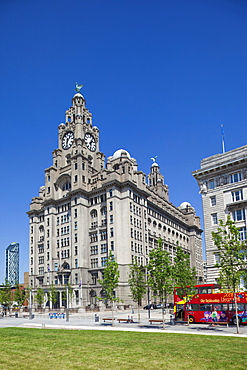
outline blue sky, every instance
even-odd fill
[[[182,201],[189,201],[196,209],[198,216],[202,215],[201,201],[196,182],[190,172],[199,168],[201,159],[221,152],[221,134],[220,125],[224,124],[226,151],[247,144],[247,4],[244,0],[43,0],[0,0],[1,70],[0,98],[1,112],[1,185],[0,282],[4,280],[5,248],[12,242],[18,241],[20,245],[20,280],[23,281],[23,272],[28,270],[28,218],[26,214],[32,197],[37,196],[39,188],[44,184],[44,169],[52,164],[52,152],[57,146],[57,127],[64,119],[64,113],[71,105],[75,81],[84,84],[82,92],[93,115],[93,123],[100,128],[100,148],[108,157],[120,148],[127,149],[137,161],[140,169],[148,174],[151,164],[151,157],[158,155],[157,160],[170,190],[170,201],[178,207]]]

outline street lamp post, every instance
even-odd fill
[[[32,317],[32,291],[30,288],[29,293],[29,318],[31,321]]]
[[[66,297],[67,301],[66,310],[66,321],[69,321],[69,288],[67,284],[66,289]]]

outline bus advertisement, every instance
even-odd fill
[[[195,295],[187,297],[179,298],[178,293],[180,288],[176,288],[174,291],[174,313],[176,321],[187,321],[191,323],[199,323],[206,322],[210,323],[225,322],[231,322],[236,324],[236,316],[234,300],[234,293],[224,293],[220,291],[220,286],[216,284],[205,284],[203,285],[195,285],[194,289]],[[247,324],[247,292],[237,293],[237,300],[239,323]]]

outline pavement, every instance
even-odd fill
[[[132,312],[131,310],[122,310],[114,311],[114,326],[111,325],[111,321],[103,321],[104,318],[111,318],[111,311],[98,312],[99,321],[95,321],[95,312],[90,312],[71,314],[69,316],[69,321],[66,321],[66,318],[49,318],[48,313],[34,313],[34,318],[32,319],[20,317],[11,317],[7,316],[0,319],[0,328],[7,327],[37,328],[44,329],[56,329],[79,330],[97,330],[120,331],[150,332],[161,333],[171,333],[209,335],[213,335],[237,337],[243,337],[247,338],[247,325],[240,326],[240,333],[236,335],[236,326],[232,325],[227,326],[215,326],[213,327],[208,324],[192,324],[188,325],[184,323],[176,323],[174,326],[170,320],[170,314],[165,314],[165,329],[162,328],[162,323],[156,323],[150,324],[148,315],[148,311],[142,309],[140,312],[141,314],[141,320],[138,324],[138,315],[136,311]],[[150,319],[162,319],[162,315],[161,310],[152,310],[150,313]],[[133,317],[133,322],[119,322],[115,319],[126,319],[129,317]]]

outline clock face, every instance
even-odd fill
[[[62,140],[62,148],[67,150],[68,149],[72,146],[74,140],[74,136],[73,132],[69,131],[70,132],[65,133]]]
[[[89,150],[93,152],[96,151],[96,143],[94,138],[90,133],[86,133],[84,138],[85,140],[86,145]]]

